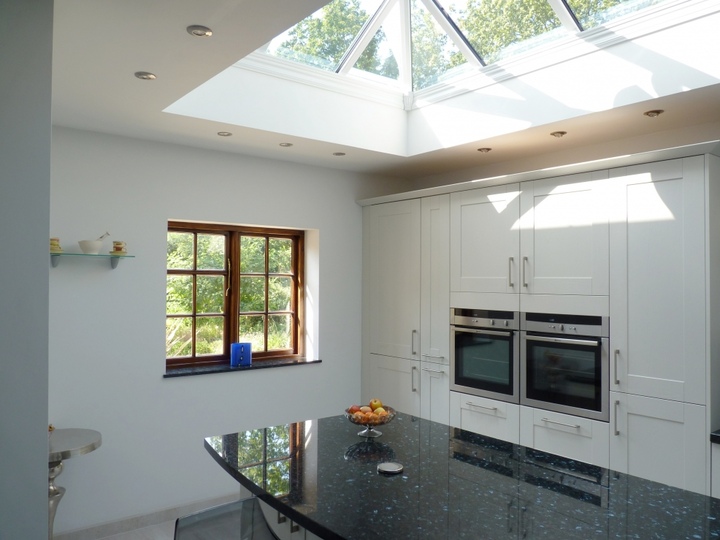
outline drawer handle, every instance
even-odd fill
[[[559,425],[567,427],[574,429],[580,429],[581,427],[580,425],[576,424],[570,424],[562,422],[555,421],[547,418],[542,418],[542,421],[551,424]]]
[[[277,523],[280,524],[285,523],[287,519],[285,515],[281,514],[278,510],[277,515]]]
[[[490,407],[481,405],[471,402],[466,402],[466,405],[486,410],[493,412],[495,412],[499,409],[496,407]]]
[[[417,367],[413,366],[411,368],[411,391],[413,392],[417,392],[417,388],[415,384],[415,372],[417,371]]]
[[[428,368],[422,368],[422,371],[428,372],[432,373],[445,374],[445,371],[443,370],[436,370]]]
[[[618,358],[620,353],[620,349],[615,349],[614,352],[614,363],[615,381],[614,379],[615,385],[620,385],[620,381],[618,375]]]
[[[290,534],[295,533],[299,531],[300,530],[300,526],[296,523],[291,521],[290,530]]]
[[[435,355],[431,355],[423,354],[425,355],[421,355],[425,358],[432,358],[441,360],[445,360],[445,357],[443,356]]]

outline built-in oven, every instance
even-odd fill
[[[609,322],[607,317],[533,313],[521,313],[520,336],[521,404],[538,408],[604,421],[609,421],[609,361],[608,350]]]
[[[451,313],[451,341],[450,352],[451,390],[514,403],[519,403],[518,343],[519,317],[518,312],[474,309],[452,308]]]

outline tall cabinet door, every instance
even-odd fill
[[[523,187],[521,198],[521,212],[520,225],[521,231],[520,292],[534,294],[608,295],[608,251],[607,170],[564,177],[534,181]]]
[[[421,255],[421,346],[421,417],[427,419],[447,424],[449,420],[449,333],[450,306],[449,301],[450,205],[449,194],[422,198]]]
[[[704,159],[700,156],[612,170],[613,184],[617,190],[611,229],[612,254],[611,259],[610,332],[613,354],[611,365],[611,390],[698,404],[706,404],[706,336],[704,188]]]
[[[369,282],[371,307],[370,328],[370,353],[420,360],[420,325],[421,201],[416,199],[377,205],[370,208],[370,278]]]
[[[520,187],[517,183],[509,185],[490,187],[451,194],[451,291],[457,291],[487,293],[520,293],[518,279],[519,251],[519,201]]]

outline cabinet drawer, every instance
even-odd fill
[[[602,422],[559,413],[526,407],[520,407],[520,444],[527,447],[577,460],[607,468],[609,464],[609,423]]]
[[[450,392],[450,421],[451,425],[476,433],[514,443],[519,443],[519,409],[518,405],[455,392]]]

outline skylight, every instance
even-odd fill
[[[404,92],[418,91],[453,79],[459,74],[484,67],[535,49],[544,44],[603,25],[641,10],[671,0],[332,0],[331,2],[270,42],[262,51],[276,57],[344,75],[374,78],[396,86]]]

